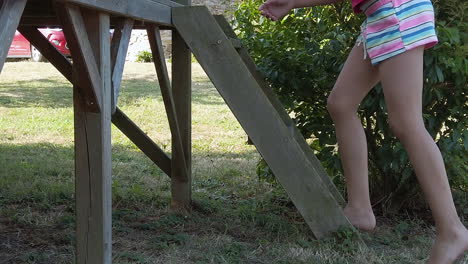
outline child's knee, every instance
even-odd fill
[[[409,138],[409,137],[418,135],[420,130],[422,133],[425,129],[422,117],[412,117],[408,115],[404,114],[397,115],[393,115],[389,114],[389,126],[392,132],[398,139],[403,140]]]
[[[339,95],[341,94],[332,93],[328,96],[327,101],[327,109],[331,116],[334,117],[338,117],[343,115],[347,115],[356,113],[358,106],[358,105],[350,100],[345,96]]]

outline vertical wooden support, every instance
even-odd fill
[[[191,166],[192,162],[191,157],[192,153],[191,142],[191,122],[192,118],[191,113],[191,98],[192,94],[191,87],[191,54],[190,50],[181,36],[176,30],[172,30],[172,90],[180,132],[185,157],[179,157],[173,147],[172,154],[172,175],[171,180],[172,206],[176,207],[180,206],[187,207],[191,204],[191,195],[192,173]],[[178,175],[180,175],[181,159],[185,160],[187,175],[187,182],[180,181]],[[191,5],[191,0],[180,0],[176,2],[186,5]]]
[[[189,184],[188,179],[187,167],[185,159],[184,148],[183,148],[177,112],[175,106],[172,89],[168,74],[162,43],[159,27],[153,25],[148,25],[147,31],[157,73],[163,99],[167,114],[172,137],[173,158],[175,156],[177,160],[177,163],[171,163],[172,168],[171,183],[175,182],[179,183],[176,188],[172,187],[172,193],[174,196],[171,203],[172,208],[189,208],[190,204],[190,193],[187,193],[187,188],[182,190],[180,186]]]
[[[0,74],[7,56],[14,37],[14,35],[25,7],[27,0],[0,0]]]
[[[75,161],[77,230],[76,249],[76,263],[80,264],[89,263],[99,263],[108,264],[112,262],[111,255],[112,235],[111,182],[111,78],[110,45],[110,24],[108,15],[88,10],[81,10],[77,7],[65,5],[58,8],[63,11],[59,15],[64,27],[64,31],[70,45],[72,55],[74,59],[73,72],[73,94],[75,125]],[[95,95],[100,105],[98,109],[90,107],[88,103]],[[94,74],[93,81],[89,81],[90,74]],[[99,72],[89,73],[95,68]],[[93,87],[84,87],[87,85],[93,85]],[[81,39],[77,39],[79,35]]]

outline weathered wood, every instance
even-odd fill
[[[330,232],[336,230],[341,226],[351,226],[344,215],[340,206],[318,174],[307,154],[298,142],[295,132],[295,127],[293,121],[285,122],[284,117],[266,95],[231,43],[207,8],[198,7],[178,7],[173,9],[173,23],[188,45],[238,120],[281,183],[317,238],[323,237]]]
[[[43,56],[49,60],[49,62],[53,64],[57,70],[71,82],[72,80],[72,67],[70,63],[67,58],[56,49],[40,31],[36,28],[32,26],[19,26],[18,30],[32,45],[40,51]]]
[[[242,47],[242,43],[239,39],[235,38],[230,38],[230,40],[234,48],[239,49],[243,48]],[[223,17],[224,19],[224,16],[220,16]]]
[[[27,0],[4,0],[0,2],[0,74],[7,56],[14,37],[15,32],[18,26],[20,19],[25,7]]]
[[[181,5],[171,1],[155,0],[135,0],[131,1],[127,0],[59,0],[57,1],[76,4],[103,11],[119,15],[137,20],[142,20],[147,22],[169,26],[172,26],[171,12],[171,8],[177,6],[181,6]]]
[[[95,112],[99,112],[102,106],[101,99],[102,97],[100,93],[103,92],[99,88],[101,80],[100,71],[99,71],[93,51],[95,48],[90,43],[88,32],[86,31],[85,22],[81,14],[80,8],[76,6],[65,4],[66,5],[58,4],[57,6],[58,14],[63,26],[63,30],[74,61],[74,67],[81,69],[76,72],[83,75],[79,78],[82,85],[80,85],[81,91],[84,95],[83,97],[86,101],[89,110]]]
[[[91,68],[84,69],[74,64],[73,68],[75,132],[75,150],[76,204],[76,224],[77,228],[76,249],[76,263],[80,264],[89,263],[100,263],[107,264],[111,263],[112,232],[111,179],[111,90],[109,15],[83,10],[84,19],[79,15],[80,20],[87,22],[75,24],[77,31],[81,31],[87,42],[93,49],[82,49],[82,56],[92,60],[92,64],[89,60],[84,66],[95,65],[100,77],[94,84],[101,104],[100,112],[95,112],[86,102],[91,98],[86,98],[89,94],[83,93],[85,85],[90,85],[82,78]],[[69,43],[76,48],[80,46],[76,39],[68,39]]]
[[[57,17],[27,17],[23,16],[20,21],[19,25],[22,26],[34,26],[39,28],[50,27],[62,27],[61,23],[60,22]],[[134,24],[133,29],[146,29],[146,25],[145,22],[141,21],[134,21]],[[111,28],[115,28],[118,23],[124,18],[120,17],[111,17]],[[174,28],[170,26],[161,26],[160,29],[163,30],[171,30]]]
[[[247,49],[240,44],[235,44],[240,42],[231,26],[224,16],[220,15],[213,16],[226,35],[230,38],[233,43],[233,46],[237,48],[240,56],[259,85],[274,107],[275,107],[283,121],[287,124],[292,121],[279,100],[267,83],[261,73],[257,68]],[[314,165],[314,168],[323,181],[334,196],[337,201],[341,206],[345,206],[345,201],[336,187],[333,183],[318,159],[317,158],[310,147],[304,139],[302,135],[295,125],[291,122],[290,126],[294,128],[294,137],[308,157],[310,162]]]
[[[171,85],[168,74],[160,32],[158,27],[154,25],[148,25],[147,33],[151,48],[158,77],[160,88],[168,118],[172,139],[173,148],[174,150],[173,155],[179,157],[178,164],[178,170],[179,174],[172,173],[172,178],[176,178],[181,182],[188,182],[187,164],[184,157],[185,157],[176,111],[172,93]]]
[[[20,21],[19,25],[22,26],[33,26],[38,28],[47,27],[61,27],[61,25],[57,17],[27,17],[23,16]]]
[[[121,19],[119,23],[117,24],[112,38],[111,49],[112,80],[112,98],[111,103],[112,113],[115,113],[119,96],[122,78],[127,53],[134,21],[133,19]]]
[[[192,162],[191,157],[192,153],[191,142],[191,122],[192,118],[191,113],[191,97],[192,93],[191,89],[192,85],[191,78],[191,52],[178,32],[175,30],[172,31],[172,91],[180,132],[185,157],[179,157],[177,151],[173,148],[172,164],[174,176],[183,173],[179,170],[183,166],[180,160],[184,159],[186,164],[187,174],[187,182],[181,182],[178,177],[172,177],[171,187],[172,193],[172,207],[188,207],[191,203],[192,170],[191,167]],[[190,1],[185,0],[180,4],[190,5]]]
[[[121,131],[148,157],[166,174],[171,178],[171,160],[168,155],[151,140],[145,133],[124,114],[118,107],[115,112],[112,116],[112,121],[115,126]]]

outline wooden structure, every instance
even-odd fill
[[[17,28],[73,85],[73,96],[75,127],[75,157],[77,232],[77,263],[111,263],[111,121],[135,143],[171,179],[172,208],[189,208],[191,201],[191,53],[192,51],[236,117],[289,195],[317,238],[321,237],[341,226],[349,224],[342,211],[343,200],[300,133],[278,100],[257,71],[254,63],[228,23],[222,16],[213,16],[204,6],[191,6],[188,0],[0,0],[0,72]],[[135,28],[146,29],[148,35],[172,137],[172,156],[167,155],[117,107],[124,63],[131,32]],[[73,64],[59,53],[37,29],[52,26],[63,27],[73,58]],[[169,77],[162,47],[160,30],[172,30],[173,44],[172,84]],[[115,29],[111,42],[109,28]]]

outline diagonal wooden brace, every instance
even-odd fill
[[[32,26],[19,26],[18,30],[34,47],[38,49],[43,56],[48,59],[61,74],[71,82],[72,82],[72,66],[68,59],[55,48],[36,27]]]
[[[216,21],[238,52],[240,56],[259,85],[272,104],[274,104],[277,109],[281,109],[282,105],[272,89],[268,85],[249,54],[248,50],[244,47],[229,23],[223,15],[214,15]],[[303,137],[299,130],[295,126],[289,116],[285,111],[278,111],[278,112],[285,123],[290,123],[293,129],[294,137],[297,142],[306,154],[310,162],[314,164],[314,168],[323,181],[327,186],[334,197],[339,204],[344,207],[346,204],[344,199],[319,161],[308,144],[303,139]]]
[[[88,109],[93,112],[100,112],[102,105],[101,98],[102,98],[99,86],[101,82],[101,78],[97,64],[85,25],[85,23],[79,7],[67,4],[63,5],[58,3],[57,8],[57,14],[62,22],[64,33],[67,39],[74,62],[74,67],[76,67],[78,73],[77,80],[80,80],[81,84],[79,84],[80,90],[84,95],[83,97],[86,101],[85,103]]]
[[[159,29],[156,25],[148,25],[147,30],[150,44],[158,77],[159,82],[162,95],[167,114],[173,141],[172,142],[174,146],[174,151],[178,154],[175,154],[179,157],[185,157],[183,147],[175,106],[173,98],[171,86],[167,69],[165,60],[161,37]],[[180,175],[173,175],[173,177],[177,177],[182,182],[187,182],[188,178],[186,160],[183,158],[180,161],[180,166],[183,168]]]
[[[126,57],[130,40],[132,30],[134,23],[133,19],[125,18],[127,19],[119,19],[116,26],[112,39],[111,48],[111,56],[112,78],[112,99],[111,103],[112,113],[115,113],[119,96],[122,78]]]

